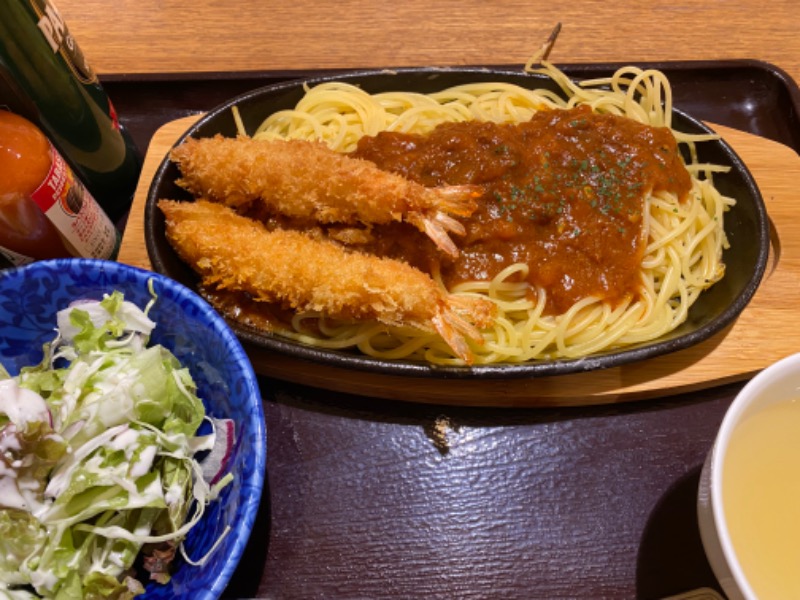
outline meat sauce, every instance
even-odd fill
[[[428,135],[387,132],[361,139],[354,155],[427,186],[479,184],[484,190],[474,214],[464,221],[466,236],[452,236],[461,251],[457,259],[446,257],[432,245],[397,227],[382,230],[373,251],[405,260],[425,270],[439,269],[447,287],[465,281],[488,280],[513,263],[529,264],[529,284],[547,289],[549,314],[562,313],[583,297],[594,296],[613,304],[638,293],[638,272],[646,243],[643,234],[644,197],[650,192],[669,191],[684,199],[692,185],[671,130],[644,125],[627,118],[593,113],[586,105],[572,109],[540,111],[527,123],[499,124],[478,121],[442,124]]]

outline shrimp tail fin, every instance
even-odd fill
[[[440,213],[433,218],[427,216],[416,212],[408,215],[407,220],[430,238],[439,249],[451,256],[455,258],[459,255],[459,250],[448,234],[448,229],[453,230],[451,221],[460,227],[460,232],[464,231],[463,226],[455,220]],[[444,225],[441,218],[446,220]],[[458,228],[456,228],[455,232],[459,232]]]
[[[442,311],[433,317],[432,322],[435,329],[442,337],[458,358],[462,360],[468,365],[474,364],[474,356],[470,347],[466,340],[461,328],[465,326],[469,329],[475,329],[471,325],[462,318],[452,312],[446,311]]]
[[[447,231],[460,235],[465,235],[466,230],[463,224],[452,217],[441,212],[437,212],[433,219],[440,226]]]
[[[490,323],[496,311],[495,305],[488,300],[453,296],[449,296],[445,305],[441,307],[432,320],[433,326],[457,356],[469,365],[474,364],[474,355],[468,343],[468,339],[482,345],[484,341],[478,327],[485,327]],[[461,315],[458,311],[465,312],[469,319]]]
[[[455,244],[449,236],[449,232],[464,236],[466,231],[462,223],[456,220],[453,216],[470,216],[477,208],[476,198],[482,194],[480,186],[470,185],[459,185],[455,186],[444,186],[424,189],[431,199],[431,209],[419,211],[412,211],[407,214],[406,219],[433,240],[437,247],[446,253],[454,257],[458,256],[459,252]]]
[[[432,204],[441,212],[453,215],[467,217],[471,215],[478,207],[476,200],[483,192],[482,187],[475,185],[453,185],[451,186],[441,186],[432,188],[428,188],[428,192],[433,195],[433,199]]]
[[[447,302],[452,311],[465,315],[469,321],[479,328],[484,328],[489,327],[493,323],[497,313],[497,307],[495,303],[485,298],[460,295],[449,295]],[[483,340],[479,333],[473,338],[478,341]]]

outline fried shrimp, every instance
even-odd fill
[[[427,235],[446,253],[456,257],[459,251],[448,233],[463,235],[466,229],[454,217],[471,215],[477,206],[475,199],[481,194],[481,187],[469,185],[428,188],[396,174],[379,169],[374,163],[335,152],[322,143],[299,140],[254,140],[245,136],[226,138],[219,135],[212,138],[188,139],[170,153],[171,159],[179,166],[182,176],[178,183],[194,195],[225,204],[238,210],[245,209],[258,199],[269,209],[287,217],[312,220],[325,224],[329,223],[376,225],[397,221],[406,221]]]
[[[400,261],[347,250],[328,239],[313,239],[304,233],[292,230],[268,230],[263,224],[239,215],[231,208],[207,201],[185,202],[161,200],[158,205],[165,215],[167,239],[182,259],[201,275],[204,285],[211,289],[244,292],[257,302],[280,303],[296,311],[318,311],[335,318],[378,321],[391,326],[407,326],[440,334],[457,356],[470,365],[474,360],[466,338],[481,343],[482,337],[478,328],[490,326],[496,307],[490,300],[451,295],[424,273]]]

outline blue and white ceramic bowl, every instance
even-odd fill
[[[77,298],[101,298],[103,294],[118,290],[142,308],[152,299],[147,285],[151,280],[158,299],[148,315],[157,323],[151,339],[169,348],[192,373],[209,415],[234,420],[236,434],[230,465],[234,480],[208,508],[202,519],[189,533],[185,545],[188,555],[196,557],[206,554],[228,525],[231,529],[203,567],[187,564],[179,556],[172,580],[166,586],[150,582],[143,597],[148,600],[158,598],[209,600],[219,597],[227,585],[242,555],[255,521],[264,483],[266,456],[265,426],[260,391],[251,365],[238,340],[218,314],[201,298],[184,286],[162,275],[114,262],[85,259],[56,259],[0,272],[0,361],[13,376],[22,366],[40,363],[42,356],[42,344],[53,339],[57,312]]]

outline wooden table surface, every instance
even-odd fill
[[[741,384],[731,384],[696,393],[618,405],[563,409],[487,409],[415,404],[355,397],[267,379],[262,381],[267,416],[268,478],[261,513],[245,556],[227,591],[229,598],[663,598],[700,587],[718,587],[700,546],[694,509],[700,468],[726,409]],[[200,0],[56,0],[56,5],[93,66],[103,76],[120,78],[132,74],[279,71],[418,65],[523,64],[559,21],[564,26],[551,58],[558,63],[646,62],[759,58],[775,65],[800,81],[800,14],[795,0],[632,1],[574,0],[570,3],[403,0],[365,2]],[[169,97],[143,93],[140,103],[155,115],[165,103],[192,102],[174,88]],[[130,104],[132,96],[114,99],[119,108]]]
[[[418,0],[389,1],[331,0],[308,2],[301,0],[242,1],[196,0],[190,3],[174,0],[58,0],[56,4],[88,58],[100,73],[257,70],[395,66],[524,63],[540,45],[558,21],[564,25],[552,59],[562,62],[610,62],[745,58],[755,58],[781,65],[795,80],[800,79],[800,43],[797,3],[793,0],[692,0],[608,2],[604,0],[575,0],[568,2]]]

